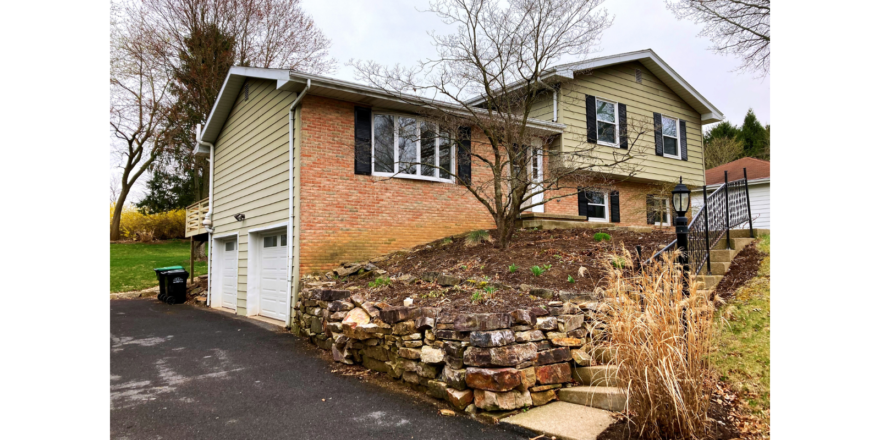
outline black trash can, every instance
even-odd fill
[[[179,304],[186,301],[186,284],[189,274],[186,270],[180,269],[177,269],[164,272],[164,276],[166,285],[166,291],[165,302],[169,304]]]
[[[181,266],[177,265],[178,266],[172,266],[157,268],[153,269],[156,273],[159,284],[160,290],[158,297],[159,301],[165,301],[168,293],[166,285],[165,273],[169,271],[176,270],[181,270],[185,269]]]

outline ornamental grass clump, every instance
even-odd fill
[[[465,246],[475,246],[483,242],[493,243],[494,240],[488,231],[484,230],[477,230],[469,232],[465,238]]]
[[[713,341],[713,306],[708,296],[692,288],[690,297],[685,292],[685,277],[677,261],[678,252],[664,254],[662,258],[638,272],[616,267],[614,258],[603,261],[609,283],[604,293],[606,326],[604,337],[618,367],[618,377],[627,395],[626,414],[637,438],[705,438],[711,426],[707,416],[711,394],[710,369],[707,360]],[[628,262],[624,267],[632,268],[632,256],[624,250],[617,256]],[[691,287],[695,282],[692,275],[688,275]]]

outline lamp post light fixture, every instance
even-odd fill
[[[677,242],[677,247],[681,250],[680,261],[685,271],[689,270],[688,263],[688,221],[685,216],[690,206],[690,196],[691,190],[681,182],[684,180],[680,176],[680,182],[672,191],[672,200],[673,208],[677,215],[674,223],[675,227]]]

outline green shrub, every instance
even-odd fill
[[[513,264],[509,266],[508,269],[510,273],[515,273],[518,269],[519,267],[514,264]]]
[[[594,241],[599,242],[605,241],[609,241],[611,240],[611,236],[609,234],[605,233],[595,233],[593,237]]]
[[[471,300],[473,302],[477,302],[481,300],[482,298],[482,293],[480,292],[476,292],[472,295]]]
[[[451,238],[447,237],[448,238],[444,238],[441,242],[441,246],[443,246],[451,244],[453,241]]]
[[[576,282],[576,279],[570,275],[567,277],[567,281],[572,284]]]
[[[482,289],[489,295],[491,295],[494,293],[498,290],[496,287],[490,286],[486,286]]]
[[[373,288],[390,285],[391,283],[390,279],[386,277],[379,277],[374,280],[367,283],[370,288]]]
[[[474,246],[479,244],[485,241],[491,243],[495,241],[491,236],[488,231],[484,230],[475,230],[468,233],[465,239],[465,244],[468,246]]]
[[[531,271],[535,277],[538,277],[543,274],[546,270],[547,269],[544,269],[539,266],[533,266],[532,268],[531,266]]]

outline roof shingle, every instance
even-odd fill
[[[705,171],[706,181],[706,185],[710,185],[719,184],[724,182],[724,172],[728,171],[728,180],[733,181],[743,178],[743,168],[747,169],[748,176],[749,180],[764,178],[770,178],[770,162],[750,157],[746,157]]]

